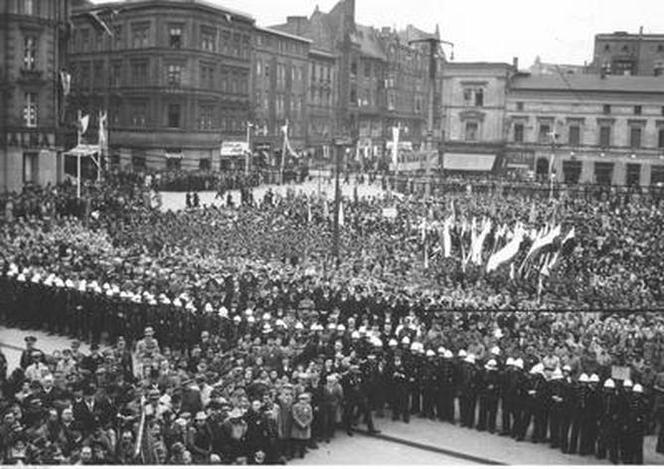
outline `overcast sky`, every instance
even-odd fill
[[[592,61],[593,36],[597,33],[623,30],[636,33],[641,25],[645,32],[664,32],[664,0],[558,0],[554,1],[530,0],[356,0],[356,19],[365,25],[405,27],[409,23],[432,32],[438,22],[444,39],[456,43],[455,56],[456,61],[500,61],[511,62],[513,56],[519,57],[522,68],[530,66],[538,54],[546,62],[581,64]],[[323,11],[329,11],[338,0],[207,0],[249,13],[263,26],[284,22],[287,15],[310,15],[317,3]]]

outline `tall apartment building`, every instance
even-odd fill
[[[336,84],[337,114],[335,134],[343,134],[350,136],[358,142],[356,157],[367,166],[377,165],[388,157],[386,150],[388,142],[392,140],[392,127],[401,127],[401,141],[418,149],[426,139],[426,121],[428,114],[428,45],[411,45],[409,41],[438,35],[437,31],[431,35],[410,26],[405,31],[395,31],[390,28],[377,29],[355,23],[355,0],[340,0],[331,11],[326,13],[317,8],[310,17],[288,17],[286,23],[272,28],[308,38],[313,41],[312,48],[336,56],[337,80]],[[445,60],[441,52],[440,61]],[[441,126],[438,118],[436,127]]]
[[[0,191],[20,191],[25,184],[34,183],[38,184],[57,183],[62,176],[63,163],[61,154],[64,144],[61,128],[61,115],[63,95],[59,71],[64,59],[68,34],[67,21],[69,13],[69,0],[0,0]]]
[[[307,103],[309,87],[309,58],[311,41],[307,39],[272,29],[256,27],[254,33],[253,69],[252,76],[253,98],[252,104],[254,129],[253,148],[271,158],[276,153],[281,153],[284,140],[283,129],[288,122],[288,138],[293,151],[300,152],[305,151],[308,126],[308,108]]]
[[[73,113],[80,109],[91,115],[93,127],[99,109],[109,109],[109,145],[112,164],[136,168],[204,170],[233,166],[241,167],[240,155],[221,158],[220,149],[222,142],[245,140],[246,124],[250,117],[250,75],[254,21],[251,16],[199,0],[136,0],[129,2],[106,3],[96,6],[89,3],[77,9],[74,16],[75,28],[69,51],[72,76],[72,98],[68,109]],[[94,25],[87,13],[101,7],[113,12],[107,21],[112,36]]]

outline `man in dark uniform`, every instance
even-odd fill
[[[436,403],[436,399],[440,392],[438,380],[438,376],[436,362],[436,353],[432,350],[427,350],[426,354],[426,358],[422,365],[422,373],[423,375],[421,381],[423,402],[422,411],[425,417],[434,421],[436,417],[435,412]]]
[[[576,409],[578,405],[577,400],[577,387],[571,377],[571,367],[566,364],[563,368],[563,379],[560,384],[560,393],[559,395],[562,399],[560,414],[560,421],[559,440],[561,451],[565,454],[569,453],[570,447],[570,430]]]
[[[482,431],[488,430],[492,435],[496,431],[496,419],[498,406],[498,402],[500,394],[500,377],[497,363],[495,359],[490,359],[485,366],[485,370],[483,374],[479,391],[479,420],[477,430]]]
[[[587,410],[587,402],[589,391],[589,376],[585,373],[583,373],[579,376],[578,381],[574,387],[574,406],[572,410],[571,429],[568,448],[568,454],[576,454],[578,449],[580,452],[580,444],[581,436]]]
[[[402,418],[404,422],[409,423],[410,419],[410,413],[408,408],[409,386],[410,381],[407,370],[402,361],[401,355],[397,353],[394,357],[390,370],[392,382],[392,391],[393,389],[391,408],[392,406],[392,420],[395,421]]]
[[[437,413],[439,420],[449,422],[455,424],[455,412],[454,399],[456,386],[453,359],[453,355],[451,351],[441,347],[438,351],[440,357],[437,371],[438,375],[438,386],[439,390],[437,396]]]
[[[411,353],[407,363],[408,368],[411,370],[409,391],[410,397],[410,415],[419,415],[421,412],[421,407],[422,381],[424,377],[423,362],[423,358],[420,353],[421,343],[413,342],[410,349]]]
[[[647,418],[649,410],[648,402],[643,393],[643,387],[639,384],[635,384],[632,391],[626,390],[625,395],[625,399],[627,407],[623,422],[623,426],[620,438],[622,442],[622,464],[643,465],[643,453],[644,437],[646,432]]]
[[[26,349],[22,353],[20,359],[20,366],[24,371],[33,361],[32,356],[35,351],[42,352],[34,346],[38,340],[33,336],[27,336],[24,340],[26,344]]]
[[[369,408],[366,384],[364,381],[359,365],[351,365],[349,372],[342,378],[342,384],[344,395],[343,419],[346,430],[349,436],[353,436],[353,422],[356,415],[363,419],[364,423],[368,426],[369,433],[378,433],[374,426],[371,410]]]
[[[595,373],[589,378],[587,392],[585,398],[585,406],[582,413],[582,417],[580,437],[580,445],[579,454],[583,456],[594,454],[598,435],[598,424],[602,409],[602,398],[601,393],[598,388],[599,382],[599,378]]]
[[[460,392],[460,400],[461,422],[461,427],[473,428],[475,424],[475,416],[477,400],[477,394],[479,383],[479,374],[476,365],[475,357],[472,355],[467,355],[461,367]]]
[[[556,368],[547,384],[547,395],[549,412],[549,428],[551,448],[557,448],[561,447],[561,442],[562,418],[564,414],[565,398],[563,375],[562,370]]]
[[[601,412],[599,420],[599,428],[597,444],[595,455],[599,459],[605,459],[608,451],[609,460],[614,464],[618,464],[619,460],[619,439],[620,421],[621,413],[619,396],[617,392],[615,383],[613,379],[608,379],[604,384],[601,396]]]

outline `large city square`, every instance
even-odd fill
[[[548,19],[561,28],[533,27],[541,12],[528,1],[505,2],[504,11],[483,0],[420,2],[349,0],[262,2],[255,0],[0,0],[0,465],[292,465],[297,466],[664,465],[664,35],[654,19],[664,15],[664,6],[645,0],[641,9],[624,12],[617,0],[606,0],[601,11],[567,0]]]

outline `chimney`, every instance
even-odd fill
[[[295,28],[294,34],[299,35],[303,33],[305,28],[304,27],[308,20],[306,16],[287,16],[287,23]]]
[[[517,57],[513,57],[513,67],[515,72],[518,72],[519,70],[519,58]]]

